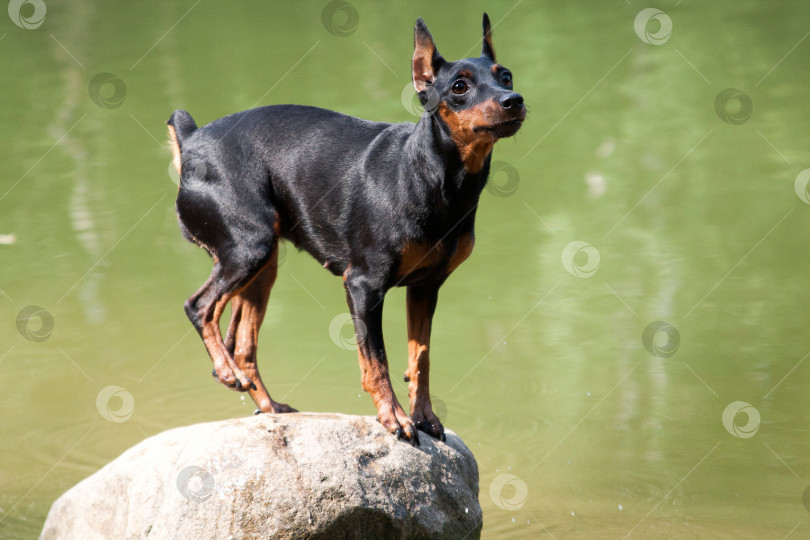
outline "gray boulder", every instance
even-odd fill
[[[358,538],[480,538],[482,515],[478,500],[478,468],[472,453],[454,433],[448,431],[446,444],[421,433],[419,448],[397,440],[371,417],[312,413],[262,415],[172,429],[143,441],[61,496],[51,507],[40,539],[151,539]]]

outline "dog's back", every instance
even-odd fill
[[[417,429],[443,439],[443,427],[431,408],[428,378],[431,322],[442,283],[473,251],[475,215],[479,197],[488,177],[492,148],[497,140],[516,134],[526,116],[522,96],[513,91],[511,72],[495,61],[488,17],[484,14],[482,56],[447,62],[439,53],[422,19],[414,28],[413,85],[427,111],[417,123],[389,124],[372,122],[321,109],[292,105],[264,107],[232,115],[198,128],[186,111],[176,111],[169,122],[171,145],[181,174],[176,210],[186,236],[206,248],[215,261],[209,280],[185,302],[185,311],[202,338],[214,364],[213,376],[232,389],[249,392],[262,412],[290,412],[295,409],[273,401],[260,379],[255,356],[258,332],[277,273],[279,240],[285,237],[312,254],[325,268],[341,276],[356,332],[363,389],[372,395],[380,422],[392,433],[418,444]],[[387,289],[407,285],[409,364],[407,372],[411,415],[405,413],[393,392],[382,334],[382,307]],[[232,309],[228,333],[223,341],[218,324],[228,302]]]

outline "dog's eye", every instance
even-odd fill
[[[503,84],[507,87],[512,87],[512,77],[511,73],[505,71],[502,75],[502,80]]]
[[[460,95],[466,93],[468,89],[468,85],[462,80],[458,80],[453,84],[452,89],[453,93]]]

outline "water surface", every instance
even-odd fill
[[[208,357],[182,312],[182,303],[206,278],[211,266],[205,253],[181,239],[176,223],[164,123],[174,108],[187,108],[200,124],[252,106],[281,103],[312,104],[373,120],[414,121],[409,93],[413,22],[424,16],[441,52],[450,59],[479,53],[481,11],[491,13],[498,60],[512,70],[531,113],[519,135],[495,146],[497,171],[479,206],[475,253],[444,286],[434,325],[432,391],[449,427],[462,436],[479,460],[485,538],[547,537],[560,538],[800,538],[810,536],[810,517],[802,496],[810,482],[810,432],[808,302],[810,208],[806,183],[810,16],[804,2],[664,2],[640,16],[647,3],[484,2],[383,4],[354,0],[328,17],[328,3],[46,1],[48,13],[38,28],[22,29],[5,15],[0,23],[0,120],[0,314],[0,537],[36,538],[53,499],[140,440],[172,427],[250,414],[254,405],[212,382]],[[305,254],[286,249],[259,346],[263,372],[274,396],[302,410],[373,414],[372,402],[360,389],[356,354],[329,325],[347,311],[341,283]],[[385,329],[393,374],[406,366],[404,290],[393,290],[387,298]],[[22,15],[36,22],[31,4]],[[402,399],[406,384],[394,381]]]

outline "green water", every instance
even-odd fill
[[[182,303],[206,278],[211,266],[205,253],[181,239],[175,218],[164,122],[174,108],[187,108],[200,124],[255,105],[294,103],[317,105],[373,120],[408,121],[410,63],[413,21],[424,16],[441,52],[450,59],[479,52],[481,11],[490,12],[498,60],[512,70],[531,113],[518,137],[498,143],[493,158],[501,168],[480,201],[475,252],[443,287],[434,327],[432,389],[447,426],[462,436],[479,461],[485,538],[807,538],[810,534],[810,438],[808,295],[810,219],[807,190],[810,38],[810,15],[804,2],[659,2],[664,14],[644,13],[637,34],[633,22],[647,3],[482,2],[382,4],[355,0],[323,22],[326,3],[45,1],[48,12],[38,28],[24,29],[0,14],[0,321],[0,538],[35,538],[54,498],[143,438],[175,426],[251,414],[253,403],[213,382],[206,352],[183,314]],[[360,389],[356,354],[329,325],[347,310],[341,282],[304,254],[286,250],[258,350],[273,397],[303,410],[373,415],[372,402]],[[394,374],[406,365],[404,290],[388,294],[385,331]],[[22,12],[36,26],[34,5]]]

